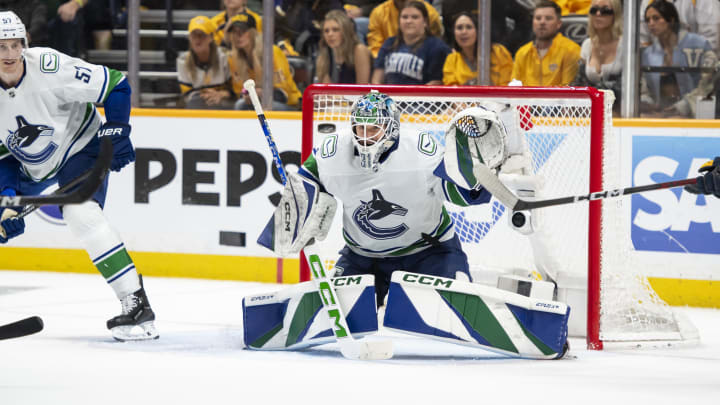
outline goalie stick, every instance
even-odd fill
[[[331,329],[340,347],[340,351],[345,358],[359,360],[381,360],[391,358],[393,354],[392,341],[359,341],[354,339],[350,332],[345,315],[337,298],[336,292],[331,282],[331,276],[326,273],[323,263],[311,242],[304,249],[306,259],[313,274],[313,280],[317,288],[331,324]],[[256,92],[254,80],[250,79],[243,84],[248,93],[269,146],[276,166],[283,183],[286,184],[287,178],[276,146]]]
[[[504,205],[514,211],[530,210],[540,208],[601,199],[614,198],[632,194],[655,190],[679,187],[698,183],[696,178],[659,183],[648,185],[601,191],[591,193],[584,195],[573,196],[542,200],[532,201],[523,200],[519,198],[503,184],[491,169],[483,165],[478,165],[476,176],[478,182]]]
[[[0,196],[0,207],[9,207],[29,205],[37,206],[50,205],[60,205],[81,203],[89,199],[101,185],[105,178],[110,167],[113,154],[112,142],[109,137],[104,137],[102,140],[99,153],[94,166],[87,175],[82,175],[81,177],[87,176],[87,180],[75,190],[66,192],[55,193],[48,195],[18,196]]]
[[[44,324],[41,318],[37,316],[33,316],[12,323],[0,326],[0,340],[20,337],[25,336],[39,332],[44,328]]]

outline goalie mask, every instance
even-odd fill
[[[358,152],[361,167],[376,172],[379,168],[379,160],[383,153],[393,147],[399,136],[399,113],[394,102],[389,96],[376,91],[373,91],[357,100],[352,106],[351,119],[351,127],[353,135],[353,142]]]
[[[9,39],[22,39],[24,48],[27,48],[28,44],[26,33],[26,28],[18,16],[13,11],[2,11],[0,14],[0,40]]]

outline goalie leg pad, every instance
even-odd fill
[[[258,294],[244,297],[242,302],[243,320],[243,339],[246,348],[261,350],[294,350],[336,341],[331,329],[330,318],[320,311],[326,311],[322,304],[320,296],[313,282],[304,282],[274,293]],[[341,308],[346,315],[347,324],[353,337],[358,338],[378,331],[378,323],[375,301],[374,278],[371,274],[354,276],[338,277],[332,279]]]
[[[320,191],[319,185],[313,181],[295,173],[290,173],[280,201],[272,217],[258,239],[259,244],[272,250],[281,256],[290,256],[298,253],[312,240],[324,240],[329,230],[335,214],[337,204],[334,198],[330,194]]]
[[[559,302],[531,298],[494,288],[463,281],[398,271],[393,274],[383,324],[387,328],[406,333],[484,349],[514,357],[538,359],[553,359],[563,355],[563,348],[567,339],[567,324],[570,310],[567,305]]]

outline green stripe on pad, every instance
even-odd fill
[[[251,343],[250,342],[249,346],[257,348],[261,348],[281,330],[282,330],[283,326],[282,322],[281,322],[269,331]]]
[[[298,342],[301,332],[305,331],[308,325],[322,305],[321,299],[319,294],[316,290],[305,294],[301,299],[291,321],[285,345],[286,348]]]
[[[96,267],[106,280],[112,278],[116,274],[133,263],[126,249],[122,248],[106,258],[95,264]]]
[[[519,353],[518,349],[514,345],[502,326],[492,312],[480,297],[473,295],[462,293],[443,290],[438,290],[438,292],[463,318],[469,325],[476,332],[489,342],[492,347],[514,353]]]
[[[527,329],[523,325],[513,312],[513,315],[522,329],[523,332],[534,345],[545,355],[558,354],[558,353],[545,344]]]

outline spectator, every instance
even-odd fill
[[[216,44],[223,46],[229,49],[229,45],[225,39],[228,23],[232,17],[242,13],[250,15],[255,19],[257,30],[262,31],[262,20],[260,16],[247,7],[247,0],[223,0],[224,11],[216,15],[211,19],[217,28],[214,34],[214,39]]]
[[[477,25],[477,18],[466,12],[460,12],[453,21],[453,46],[455,51],[449,55],[445,61],[443,71],[443,85],[477,85],[478,72],[477,47],[478,34]],[[492,43],[490,59],[490,72],[492,85],[504,86],[509,83],[513,65],[512,57],[507,49],[502,44]]]
[[[617,116],[620,105],[624,47],[621,40],[623,25],[623,14],[621,0],[593,0],[589,11],[588,36],[582,43],[580,57],[580,62],[577,75],[573,83],[576,86],[590,86],[602,89],[608,89],[613,91],[615,95],[615,101],[613,111]]]
[[[587,15],[591,6],[591,0],[553,0],[561,7],[561,15],[575,14],[580,15]]]
[[[48,36],[47,33],[48,26],[47,11],[47,6],[44,1],[38,0],[0,0],[0,10],[7,11],[13,11],[24,23],[27,28],[27,39],[30,46],[43,46],[47,45]]]
[[[393,37],[398,35],[399,11],[409,0],[387,0],[376,7],[370,14],[367,38],[368,46],[372,53],[373,57],[377,57],[381,47],[389,37]],[[429,30],[432,35],[439,36],[443,35],[443,29],[438,12],[428,3],[421,1],[420,3],[426,8]]]
[[[710,44],[716,55],[720,50],[720,2],[717,0],[669,0],[675,7],[678,13],[680,24],[680,28],[699,35],[705,38]],[[643,46],[649,46],[652,40],[646,24],[640,24],[639,31],[640,41]],[[642,0],[640,10],[645,10],[652,0]]]
[[[367,44],[367,38],[370,14],[374,8],[384,1],[382,0],[346,0],[344,7],[348,16],[354,21],[357,33],[360,40],[363,44]]]
[[[580,48],[576,43],[559,33],[562,24],[560,7],[555,3],[549,0],[540,0],[533,13],[533,31],[535,35],[535,40],[524,45],[517,51],[513,68],[512,78],[520,81],[526,86],[566,86],[574,79],[577,73]]]
[[[216,26],[208,17],[198,16],[191,20],[188,27],[190,49],[178,56],[176,64],[180,88],[186,107],[191,108],[232,108],[232,93],[230,89],[230,76],[227,59],[225,55],[213,40],[213,35],[216,31]]]
[[[48,1],[49,23],[48,29],[50,46],[70,55],[83,57],[88,48],[107,50],[111,48],[112,39],[113,17],[115,10],[111,10],[111,0],[69,0],[67,1]]]
[[[687,67],[691,68],[706,67],[715,67],[717,58],[708,41],[700,36],[681,29],[678,12],[673,4],[664,0],[655,0],[645,9],[644,16],[653,40],[652,44],[643,50],[641,58],[641,66]],[[644,74],[641,81],[641,114],[652,116],[678,116],[687,117],[694,116],[698,97],[708,97],[713,92],[713,72],[672,72],[664,73],[654,72]]]
[[[329,11],[343,9],[342,2],[338,0],[276,0],[280,5],[276,7],[276,35],[283,39],[284,47],[287,53],[292,52],[290,48],[294,44],[295,51],[307,56],[315,56],[321,35],[320,25]]]
[[[451,50],[439,37],[432,35],[429,29],[429,21],[428,12],[424,2],[418,1],[410,1],[400,9],[399,18],[399,32],[397,36],[388,38],[382,46],[375,61],[372,77],[372,84],[442,84],[444,61]]]
[[[360,84],[369,83],[371,70],[372,59],[369,49],[364,45],[360,43],[354,30],[353,21],[342,10],[331,10],[326,16],[322,24],[323,35],[320,42],[316,68],[316,74],[320,83],[339,83]]]
[[[491,42],[503,44],[513,55],[519,47],[531,39],[532,35],[532,11],[534,4],[531,0],[491,0]],[[457,15],[461,12],[468,12],[476,21],[478,16],[478,0],[456,0],[443,3],[441,8],[446,42],[451,44],[453,40],[453,24]]]
[[[254,19],[250,14],[238,14],[230,20],[228,27],[228,34],[231,46],[231,51],[228,59],[229,67],[232,77],[232,87],[235,94],[239,98],[234,108],[244,110],[250,110],[254,108],[243,86],[245,80],[252,79],[260,84],[265,71],[262,67],[262,37],[258,34]],[[274,85],[273,100],[273,110],[290,110],[299,105],[301,95],[292,77],[287,59],[281,49],[273,44],[273,81]],[[256,88],[259,98],[263,97],[261,85]]]

